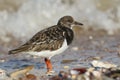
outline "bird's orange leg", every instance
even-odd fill
[[[47,73],[51,72],[52,70],[52,65],[50,60],[46,58],[45,57],[45,62],[47,69]]]

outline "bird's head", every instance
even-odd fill
[[[71,28],[74,26],[76,26],[83,25],[83,24],[76,21],[74,21],[74,19],[70,16],[65,16],[59,19],[61,20],[58,21],[58,25],[66,27]]]

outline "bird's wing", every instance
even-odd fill
[[[60,48],[62,45],[64,41],[65,33],[61,28],[54,26],[51,27],[46,29],[45,29],[41,31],[36,34],[26,43],[18,48],[14,50],[12,50],[8,53],[11,54],[22,52],[27,52],[34,51],[38,52],[46,50],[52,50],[50,51],[55,50],[56,50]]]

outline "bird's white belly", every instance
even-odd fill
[[[58,49],[53,51],[48,50],[39,52],[28,52],[29,54],[38,56],[43,57],[51,58],[53,56],[57,54],[59,54],[66,50],[68,47],[66,39],[65,39],[61,48]]]

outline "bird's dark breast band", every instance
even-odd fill
[[[70,45],[72,43],[74,36],[74,34],[72,30],[66,27],[61,28],[65,31],[65,37],[67,41],[67,45]]]

